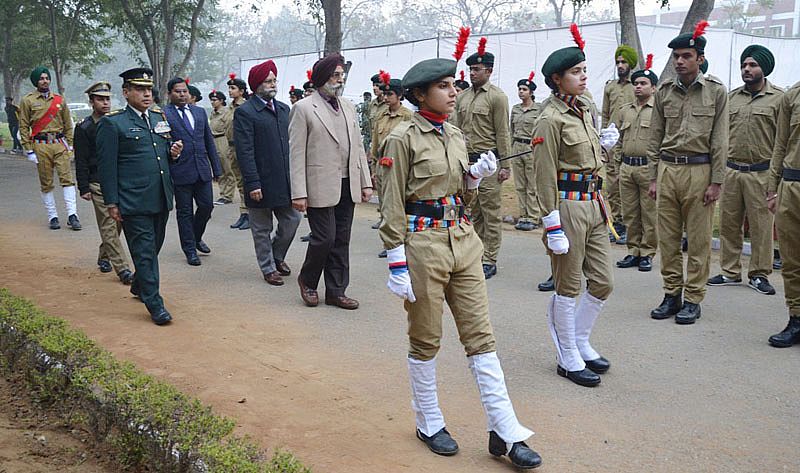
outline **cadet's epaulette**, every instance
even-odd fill
[[[724,85],[724,83],[722,81],[722,80],[711,74],[706,74],[705,77],[705,79],[720,85]]]
[[[610,79],[606,82],[606,86],[607,85],[613,82],[614,80],[615,79]]]
[[[117,109],[112,111],[105,115],[107,116],[113,116],[123,112],[125,110],[123,109]]]
[[[387,139],[391,137],[394,138],[399,138],[403,136],[410,127],[414,124],[412,120],[406,120],[408,121],[403,121],[393,128],[391,132],[387,135]]]

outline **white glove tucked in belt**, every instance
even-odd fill
[[[547,237],[547,247],[556,254],[566,254],[569,249],[569,242],[561,227],[559,210],[554,210],[549,214],[541,219],[544,224]]]
[[[607,150],[613,148],[619,140],[620,135],[616,126],[613,122],[606,128],[600,130],[600,140],[601,146]]]
[[[416,301],[413,291],[410,277],[407,266],[404,245],[403,244],[393,249],[387,250],[387,256],[390,273],[387,286],[392,293],[403,299],[407,299],[412,303]]]

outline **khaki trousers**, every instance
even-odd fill
[[[569,249],[566,254],[556,255],[549,250],[556,294],[571,298],[577,298],[581,292],[581,284],[584,276],[587,280],[587,291],[597,299],[606,300],[613,290],[613,276],[609,253],[610,243],[608,237],[608,230],[598,201],[583,201],[561,200],[559,207],[562,228],[569,242]],[[546,247],[547,237],[544,232],[543,237]]]
[[[607,197],[605,201],[610,208],[613,223],[619,223],[623,222],[622,211],[622,205],[620,196],[619,173],[619,164],[613,158],[613,156],[609,156],[606,166],[606,175],[603,182],[604,194]],[[611,154],[609,151],[607,154]]]
[[[775,220],[778,232],[781,256],[783,263],[782,273],[784,284],[785,299],[791,316],[800,318],[800,246],[797,242],[800,229],[800,182],[792,182],[782,181],[778,188],[777,209]]]
[[[478,189],[478,193],[472,204],[471,217],[476,232],[483,244],[484,249],[482,262],[488,264],[496,264],[502,239],[502,222],[501,209],[502,187],[497,178],[499,170],[494,175],[482,179]]]
[[[537,224],[541,224],[541,212],[539,208],[536,192],[536,186],[533,154],[528,154],[512,160],[512,172],[515,184],[520,211],[520,221],[528,221]],[[512,148],[513,154],[530,150],[530,145],[526,145],[522,143],[515,142]]]
[[[773,254],[772,235],[773,216],[767,209],[766,195],[769,171],[755,172],[742,172],[727,168],[720,203],[720,232],[721,250],[720,263],[723,276],[740,279],[742,267],[740,259],[744,238],[743,227],[745,216],[749,224],[749,230],[751,245],[751,255],[748,271],[748,278],[759,276],[767,276],[772,273]]]
[[[408,317],[409,357],[426,362],[433,359],[439,350],[442,333],[443,303],[446,301],[453,315],[460,340],[468,356],[495,351],[495,340],[489,319],[487,289],[481,263],[482,245],[472,226],[467,222],[450,228],[432,229],[407,234],[405,246],[408,267],[416,302],[404,302]]]
[[[37,169],[40,183],[40,189],[42,193],[47,193],[52,191],[54,187],[53,172],[55,170],[58,176],[59,183],[61,187],[67,187],[75,185],[69,154],[64,145],[60,143],[50,144],[41,144],[33,143],[33,151],[36,153],[38,161]]]
[[[232,201],[236,187],[236,179],[232,167],[234,163],[233,163],[229,154],[227,138],[223,136],[214,138],[215,143],[220,160],[222,169],[222,175],[219,180],[219,187],[220,197],[222,197]]]
[[[244,214],[248,213],[247,208],[245,203],[243,178],[236,156],[235,146],[229,146],[228,151],[228,157],[235,184],[238,189],[240,198],[240,213]]]
[[[101,239],[101,243],[99,247],[98,260],[108,260],[117,274],[124,270],[129,270],[128,260],[126,256],[119,236],[122,230],[122,225],[111,218],[108,212],[108,207],[105,205],[100,184],[95,182],[90,182],[90,188],[97,224]]]
[[[711,168],[710,164],[688,165],[668,164],[661,161],[658,169],[657,192],[657,225],[662,267],[661,271],[665,294],[676,295],[684,291],[684,297],[687,302],[698,304],[704,299],[709,270],[714,205],[703,206],[704,194],[711,181]],[[684,227],[686,228],[688,247],[687,275],[684,281],[681,242]]]
[[[650,181],[647,166],[632,166],[624,163],[620,165],[619,184],[623,216],[623,221],[627,229],[627,243],[628,253],[634,256],[654,257],[657,247],[656,216],[656,203],[648,194]]]

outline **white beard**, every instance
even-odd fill
[[[327,94],[331,96],[340,97],[343,93],[343,86],[339,85],[331,85],[327,83],[323,86],[323,89]]]

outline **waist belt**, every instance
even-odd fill
[[[648,164],[648,160],[646,157],[628,156],[623,156],[623,162],[631,166],[643,166]]]
[[[764,171],[768,170],[770,166],[770,162],[768,161],[760,163],[748,165],[738,164],[731,161],[727,161],[727,167],[741,172],[755,172]]]
[[[449,220],[447,221],[457,220],[464,216],[465,212],[465,206],[461,204],[439,204],[441,203],[430,204],[425,201],[420,201],[416,202],[406,202],[405,209],[406,214],[415,216],[431,218],[437,220]]]
[[[783,180],[788,181],[800,181],[800,169],[784,168],[782,176]]]
[[[710,158],[708,154],[694,155],[689,156],[685,155],[679,156],[671,156],[664,154],[662,154],[660,159],[663,161],[674,164],[688,165],[699,164],[706,164],[710,163]]]
[[[56,144],[60,142],[65,136],[61,133],[40,133],[36,135],[31,139],[37,144]]]
[[[215,138],[220,137],[224,137],[225,135],[225,133],[215,134],[212,133],[212,136]]]
[[[495,156],[499,158],[497,149],[490,149],[492,150],[487,150],[471,154],[468,155],[469,163],[471,164],[477,162],[479,159],[481,154],[486,152],[487,151],[492,151],[495,155]]]
[[[559,178],[557,182],[558,190],[565,192],[573,192],[590,193],[599,191],[602,187],[602,178],[592,175],[588,175],[576,173],[567,173],[563,172],[559,174]]]
[[[515,138],[514,137],[514,142],[525,144],[531,144],[531,139]]]

